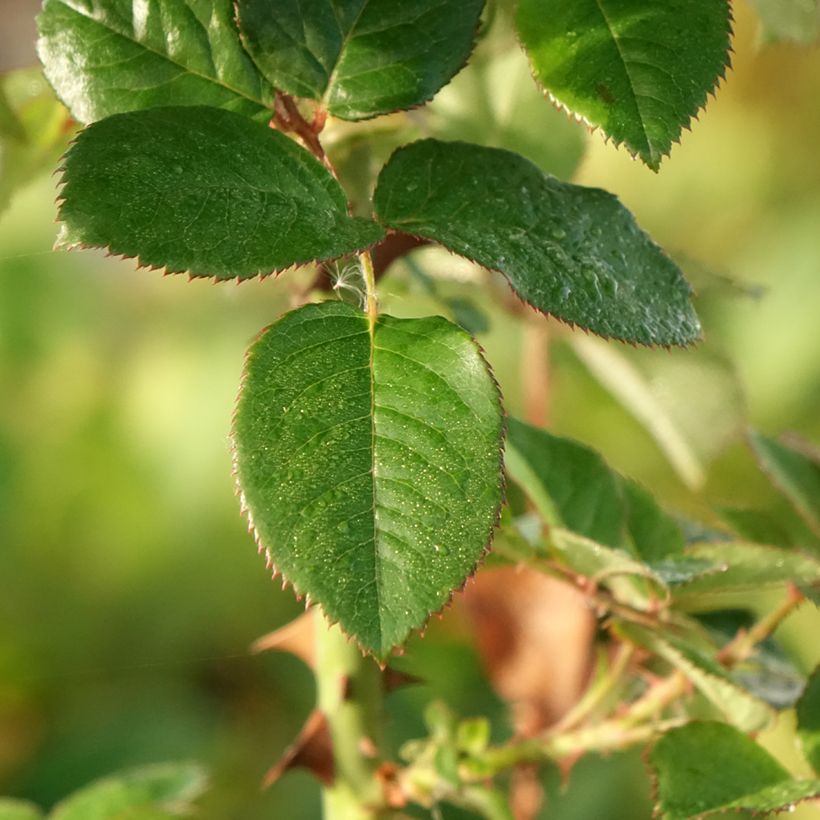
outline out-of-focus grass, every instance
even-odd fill
[[[246,656],[249,642],[299,611],[291,596],[272,584],[239,515],[233,491],[227,433],[245,346],[261,328],[288,307],[294,278],[218,286],[147,272],[96,253],[53,254],[54,184],[46,178],[19,196],[0,220],[0,791],[49,804],[96,776],[127,765],[177,758],[198,758],[212,770],[214,783],[200,816],[217,820],[318,817],[318,791],[304,774],[291,774],[265,795],[257,788],[262,775],[295,733],[312,704],[312,678],[293,658]],[[708,267],[768,289],[758,301],[705,289],[699,303],[709,350],[735,364],[746,392],[749,418],[770,433],[792,428],[820,441],[820,172],[815,150],[820,141],[820,53],[781,45],[757,54],[752,17],[739,5],[734,73],[657,177],[592,135],[578,180],[616,191],[661,244]],[[649,436],[582,368],[557,327],[553,328],[552,426],[599,447],[614,465],[654,488],[677,509],[706,514],[711,503],[767,504],[773,496],[737,439],[716,459],[702,493],[685,489]],[[489,710],[503,727],[503,710],[486,687],[471,649],[454,650],[447,617],[424,641],[412,640],[404,666],[429,677],[428,685],[393,696],[388,729],[392,741],[420,731],[419,706],[438,694],[464,715]],[[550,774],[550,817],[575,820],[620,816],[630,820],[647,816],[644,775],[636,755],[580,765],[564,794]],[[513,412],[522,408],[521,329],[479,296],[492,318],[491,331],[481,337]],[[816,614],[806,608],[781,633],[806,670],[820,658]],[[401,314],[440,309],[401,265],[388,280],[397,288],[389,307]],[[788,760],[789,727],[773,732],[770,743]],[[447,283],[450,295],[475,295],[475,285]],[[699,397],[696,390],[685,401],[697,419]]]

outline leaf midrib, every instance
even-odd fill
[[[173,59],[168,55],[156,50],[140,40],[129,37],[101,20],[86,14],[76,7],[63,0],[57,0],[68,10],[83,17],[121,39],[139,46],[148,52],[194,76],[231,92],[242,98],[258,105],[263,109],[269,108],[262,99],[257,99],[215,77],[211,77],[193,69],[186,65]],[[213,55],[211,42],[206,33],[209,54]],[[265,79],[258,75],[260,83],[264,83]]]
[[[635,89],[626,59],[617,36],[603,5],[603,0],[593,0],[608,30],[617,53],[622,65],[631,93],[634,106],[637,114],[637,118],[644,138],[645,146],[650,158],[654,161],[654,156],[655,152],[648,133],[645,126],[642,112],[638,96]]]

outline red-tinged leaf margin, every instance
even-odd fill
[[[317,605],[328,626],[338,625],[349,639],[355,642],[363,656],[372,656],[384,672],[388,668],[388,657],[404,654],[404,644],[414,634],[424,638],[434,616],[441,620],[452,605],[456,596],[463,591],[484,563],[491,550],[496,530],[500,529],[502,513],[506,500],[506,473],[504,467],[504,453],[507,436],[507,414],[504,403],[502,390],[487,359],[485,349],[472,335],[468,335],[480,358],[490,379],[497,397],[501,418],[498,480],[499,500],[486,542],[480,554],[460,585],[454,587],[439,609],[429,613],[422,624],[410,630],[403,643],[393,647],[382,656],[362,644],[355,635],[348,634],[338,620],[330,619],[321,606],[307,593],[303,591],[276,566],[254,523],[252,514],[246,502],[244,492],[239,479],[238,454],[235,431],[240,399],[248,376],[250,352],[261,337],[290,311],[286,311],[270,324],[261,329],[251,341],[246,349],[239,385],[234,403],[229,440],[234,484],[234,494],[239,499],[240,513],[246,520],[248,530],[257,546],[257,553],[265,556],[265,568],[271,572],[271,580],[281,579],[282,590],[291,589],[298,603],[304,602],[305,611]]]

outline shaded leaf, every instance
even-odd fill
[[[796,705],[797,727],[798,736],[803,753],[815,772],[820,773],[820,674],[816,668],[806,683],[805,688]]]
[[[566,528],[602,544],[615,547],[622,544],[626,521],[623,493],[620,483],[599,454],[578,442],[557,436],[512,418],[508,421],[508,443],[505,463],[511,478],[521,486],[536,506],[543,519],[552,525]]]
[[[631,548],[646,562],[655,565],[671,557],[680,555],[683,551],[684,543],[682,531],[673,518],[663,511],[651,494],[635,482],[623,478],[622,483],[627,513],[627,529]]]
[[[157,817],[157,811],[147,814],[135,813],[155,809],[172,816],[178,816],[187,813],[193,800],[200,796],[206,787],[206,778],[200,767],[191,763],[170,763],[143,767],[108,777],[95,782],[76,793],[58,805],[51,816],[52,820],[109,820],[113,817]]]
[[[732,723],[742,730],[753,731],[764,727],[773,718],[773,712],[767,703],[743,689],[718,662],[712,659],[701,646],[667,633],[663,635],[632,623],[619,625],[619,631],[631,640],[648,649],[685,674],[702,694]]]
[[[45,816],[37,806],[27,801],[5,798],[0,798],[0,820],[42,820]]]
[[[820,461],[811,450],[809,445],[801,447],[791,446],[757,432],[750,432],[749,439],[751,446],[762,468],[776,486],[791,503],[804,520],[815,533],[820,534]]]
[[[683,345],[696,340],[701,329],[689,301],[690,291],[678,268],[638,227],[630,213],[609,192],[563,183],[542,173],[534,164],[511,152],[461,143],[447,143],[427,139],[397,150],[381,173],[374,199],[376,213],[387,226],[436,241],[483,266],[503,272],[517,294],[534,308],[603,335],[642,344]]]
[[[820,795],[820,780],[796,780],[764,749],[744,734],[727,725],[714,722],[694,722],[670,731],[658,740],[650,752],[649,763],[657,782],[658,812],[667,820],[709,817],[733,810],[744,810],[762,813],[787,809],[797,802]]]
[[[114,254],[138,258],[138,264],[220,279],[247,278],[330,257],[337,257],[365,248],[381,238],[382,232],[372,221],[349,217],[344,193],[336,180],[311,154],[284,135],[235,113],[208,107],[174,107],[116,115],[85,128],[65,157],[60,218],[63,222],[59,242],[64,247],[89,246],[106,248]]]
[[[763,32],[763,38],[766,42],[789,41],[804,45],[813,44],[820,36],[820,2],[816,0],[750,0],[760,16]]]
[[[261,70],[274,86],[296,96],[321,101],[330,113],[343,119],[356,120],[416,106],[430,99],[465,64],[472,49],[484,0],[417,0],[411,4],[398,0],[283,0],[274,5],[266,0],[237,0],[238,21],[246,47]]]
[[[46,0],[38,21],[39,32],[38,51],[46,76],[78,121],[88,123],[118,113],[161,106],[204,105],[223,107],[250,116],[269,118],[272,91],[243,50],[235,27],[231,0],[165,0],[161,3],[135,3],[130,0]]]
[[[675,589],[675,599],[682,603],[695,603],[699,600],[724,593],[771,588],[793,583],[801,586],[820,587],[820,562],[815,558],[796,552],[745,542],[695,544],[688,547],[685,554],[690,557],[708,561],[722,568],[719,572],[706,573]]]
[[[260,545],[266,549],[271,563],[367,649],[382,657],[444,604],[470,574],[486,548],[500,507],[502,418],[497,387],[473,340],[462,330],[440,317],[406,320],[381,315],[371,329],[367,316],[346,304],[328,301],[291,312],[270,327],[250,349],[233,432],[239,485]]]
[[[655,170],[720,81],[729,63],[731,14],[728,0],[668,0],[659,3],[642,0],[578,0],[567,4],[562,0],[520,0],[517,16],[518,31],[536,77],[555,102],[604,132]]]

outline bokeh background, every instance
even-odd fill
[[[53,253],[56,180],[42,173],[5,203],[4,185],[22,174],[27,159],[5,146],[0,158],[0,300],[0,794],[25,797],[47,807],[95,777],[135,764],[178,759],[200,760],[213,778],[198,815],[209,820],[318,819],[319,793],[307,774],[290,773],[269,792],[260,791],[260,779],[298,730],[313,703],[313,679],[290,655],[248,655],[249,643],[300,612],[290,593],[272,583],[238,513],[231,475],[228,430],[244,349],[257,332],[289,306],[311,278],[307,272],[238,286],[162,276],[95,253]],[[773,435],[792,430],[820,443],[820,51],[793,43],[767,43],[748,3],[737,0],[734,68],[699,120],[656,175],[533,98],[520,58],[500,55],[479,96],[465,73],[429,112],[417,112],[389,126],[509,143],[557,175],[617,192],[655,239],[682,261],[696,288],[707,340],[696,353],[613,349],[645,378],[652,411],[677,429],[677,461],[588,367],[598,353],[566,330],[551,325],[533,364],[531,328],[505,314],[477,288],[473,268],[424,252],[394,267],[387,280],[389,309],[407,315],[446,310],[475,325],[513,411],[526,412],[528,386],[548,344],[548,412],[551,428],[599,448],[612,465],[654,489],[670,509],[712,521],[715,508],[777,505],[745,447],[742,434],[749,423]],[[499,733],[507,726],[505,708],[489,688],[456,606],[421,639],[413,639],[401,664],[427,681],[390,697],[389,732],[395,742],[423,732],[420,709],[432,697],[442,697],[462,716],[489,712]],[[550,794],[543,816],[563,820],[634,820],[650,816],[648,784],[637,753],[581,763],[563,789],[555,772],[545,774]],[[32,65],[36,3],[0,2],[0,71]],[[804,608],[778,634],[799,667],[808,672],[820,658],[820,617]],[[38,97],[44,130],[54,109],[35,77],[8,78],[8,94]],[[786,764],[800,772],[786,716],[764,739]],[[803,807],[802,817],[820,817],[820,811]]]

